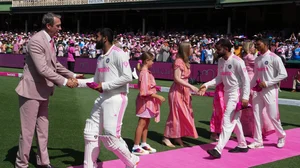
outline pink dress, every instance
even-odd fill
[[[214,97],[213,102],[213,111],[210,122],[210,129],[212,133],[216,133],[220,134],[222,130],[222,123],[225,110],[224,95],[224,86],[222,82],[221,84],[217,85],[215,89]]]
[[[151,72],[147,70],[142,70],[139,75],[139,80],[138,85],[140,93],[137,95],[136,102],[136,116],[143,118],[154,118],[155,116],[155,121],[159,123],[160,105],[160,101],[150,95],[157,93],[156,88],[156,83],[154,78]]]
[[[254,116],[252,108],[250,108],[243,110],[242,113],[240,120],[241,121],[245,137],[246,136],[248,136],[252,137],[254,132]],[[250,80],[251,81],[254,75],[254,63],[256,56],[255,56],[252,54],[248,54],[242,59],[244,59],[246,67]],[[250,92],[249,103],[252,104],[253,92],[251,89]]]
[[[167,138],[178,138],[187,136],[195,138],[199,137],[198,136],[195,126],[194,122],[194,118],[191,101],[191,97],[190,88],[186,87],[174,82],[171,87],[169,93],[169,104],[170,110],[168,118],[166,124],[164,135]],[[181,70],[182,74],[181,78],[187,82],[189,77],[191,73],[190,69],[187,68],[184,62],[181,58],[177,58],[174,63],[174,71],[179,68]]]

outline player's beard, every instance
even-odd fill
[[[223,53],[218,53],[217,57],[218,55],[218,58],[221,58],[225,56],[227,54]]]
[[[96,49],[103,49],[104,43],[102,39],[99,41],[97,41],[96,45]]]

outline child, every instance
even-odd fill
[[[155,80],[153,76],[149,70],[153,64],[154,56],[149,52],[144,52],[141,56],[141,62],[139,62],[137,68],[140,72],[138,85],[140,92],[137,97],[136,102],[136,115],[139,119],[138,125],[136,129],[134,144],[132,151],[133,154],[138,155],[143,155],[156,152],[156,149],[152,148],[149,144],[146,143],[148,128],[150,122],[150,118],[155,118],[155,122],[159,122],[160,104],[165,101],[165,98],[157,94],[156,89],[156,85]],[[139,145],[140,141],[142,136],[142,142],[140,147]]]

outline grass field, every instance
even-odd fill
[[[66,167],[72,165],[79,165],[83,163],[84,145],[83,132],[85,121],[88,117],[94,101],[98,94],[93,90],[86,88],[71,89],[67,88],[56,88],[54,96],[50,98],[49,117],[50,124],[49,135],[49,141],[48,146],[51,163],[60,168]],[[18,139],[20,127],[20,123],[18,107],[18,97],[14,90],[18,83],[19,79],[11,77],[0,77],[0,122],[2,127],[0,137],[1,146],[0,147],[0,160],[1,158],[0,168],[8,168],[13,167],[18,146]],[[209,125],[212,109],[212,98],[206,97],[200,97],[194,96],[192,102],[195,115],[195,123],[200,137],[198,139],[184,138],[185,142],[191,145],[197,145],[211,142],[209,138]],[[129,102],[123,122],[122,135],[128,144],[130,149],[133,144],[133,139],[137,122],[137,118],[135,115],[135,98],[139,91],[130,89]],[[156,123],[152,122],[149,129],[148,142],[150,144],[159,151],[171,150],[161,144],[166,119],[169,111],[168,104],[164,103],[161,109],[161,123]],[[284,129],[290,129],[300,126],[299,120],[300,116],[300,107],[280,105],[281,118]],[[264,168],[274,167],[275,168],[300,167],[300,156],[282,160],[264,165],[256,166]],[[102,147],[99,159],[102,161],[116,159],[114,155]],[[287,91],[282,91],[279,95],[281,98],[300,99],[300,94]],[[36,146],[34,141],[30,159],[31,167],[36,164],[34,154],[36,150]],[[0,68],[0,71],[13,72],[23,72],[19,69]],[[157,81],[157,84],[163,86],[170,86],[171,81]],[[160,94],[167,98],[167,93]]]

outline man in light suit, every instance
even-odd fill
[[[17,168],[24,168],[28,167],[29,155],[34,134],[36,135],[38,149],[37,150],[37,166],[43,168],[53,168],[50,164],[47,147],[48,137],[48,111],[49,97],[53,94],[55,85],[62,86],[74,87],[78,84],[76,78],[83,77],[83,74],[75,74],[68,70],[57,61],[56,54],[56,49],[52,39],[61,29],[61,25],[60,16],[52,13],[48,13],[43,16],[42,24],[44,28],[32,37],[28,44],[28,53],[26,57],[26,62],[24,68],[23,75],[16,89],[16,91],[19,96],[19,103],[21,127],[19,142],[19,150],[17,154],[15,166]]]

